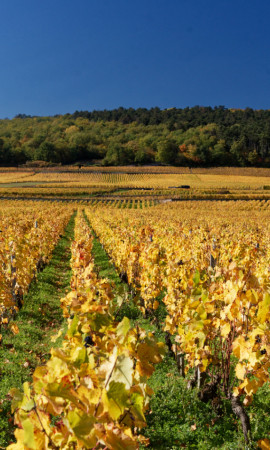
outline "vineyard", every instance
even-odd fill
[[[144,199],[156,201],[207,200],[270,200],[269,169],[233,168],[199,169],[182,167],[131,167],[110,168],[106,167],[79,168],[69,167],[65,168],[59,167],[43,169],[2,169],[0,173],[0,198],[8,200],[14,197],[18,199],[51,199],[68,200],[73,199],[91,202],[96,198],[103,198],[111,200],[130,199]]]
[[[16,313],[23,303],[23,296],[27,291],[32,280],[35,276],[38,270],[44,266],[48,261],[56,243],[67,224],[70,214],[63,206],[58,208],[58,213],[56,218],[52,213],[51,206],[48,204],[41,209],[32,204],[9,206],[8,202],[1,205],[0,214],[0,226],[1,230],[0,245],[0,265],[1,269],[0,276],[0,331],[4,325],[9,323],[9,319]],[[13,323],[12,330],[17,333],[17,326]],[[3,338],[0,333],[0,340]]]
[[[263,186],[268,184],[269,178],[269,174],[266,169],[262,171],[260,176],[256,173],[245,172],[240,176],[231,172],[220,174],[214,170],[198,172],[194,169],[180,168],[176,172],[166,173],[163,167],[158,167],[146,172],[139,168],[136,170],[126,169],[126,171],[106,171],[104,167],[102,170],[65,170],[60,168],[59,170],[34,170],[27,172],[16,172],[9,171],[1,173],[1,184],[14,183],[18,185],[21,183],[37,184],[44,187],[48,187],[48,183],[61,187],[70,186],[77,186],[99,188],[119,187],[140,188],[151,188],[164,189],[176,185],[189,185],[193,188],[214,189],[214,188],[241,189],[262,189]]]
[[[80,201],[74,196],[67,203],[29,200],[2,200],[0,204],[0,448],[17,449],[270,449],[270,201],[267,199],[242,200],[196,200],[194,184],[193,198],[169,201],[166,191],[173,180],[163,174],[93,174],[89,185],[89,174],[62,174],[63,187],[80,189],[76,177],[98,191],[92,191],[92,197]],[[131,186],[127,196],[118,191],[114,198],[111,191],[104,194],[109,184]],[[61,174],[48,174],[55,190]],[[45,183],[44,175],[22,173]],[[156,189],[145,194],[132,189],[145,187]],[[263,190],[258,177],[252,192]],[[12,182],[12,175],[7,171],[5,182]],[[175,175],[173,177],[197,177],[193,174]]]

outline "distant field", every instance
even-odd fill
[[[113,185],[132,187],[142,187],[165,188],[183,185],[188,185],[192,188],[220,188],[261,189],[266,185],[270,184],[270,169],[261,169],[259,174],[256,169],[235,169],[223,168],[223,173],[218,173],[217,169],[199,169],[193,169],[192,173],[173,173],[162,173],[162,170],[167,168],[162,168],[160,173],[143,172],[125,173],[116,172],[113,167],[105,172],[96,171],[98,172],[75,171],[40,171],[24,172],[15,170],[7,172],[0,172],[0,184],[7,185],[11,183],[19,185],[30,183],[32,184],[53,183],[55,188],[58,184],[69,186],[110,187]],[[135,168],[138,170],[143,168]]]
[[[14,172],[23,176],[29,174],[40,172],[84,172],[90,172],[95,173],[99,172],[106,173],[150,173],[187,174],[191,173],[196,174],[205,174],[228,175],[245,176],[270,177],[270,168],[242,167],[231,167],[193,168],[186,167],[164,166],[157,166],[110,166],[106,167],[100,166],[81,166],[81,169],[77,166],[70,166],[40,167],[21,167],[17,168],[7,167],[0,167],[0,176],[2,177],[4,173],[8,174]]]
[[[217,199],[221,198],[232,199],[270,199],[270,169],[240,168],[227,168],[191,169],[187,168],[147,166],[141,167],[88,167],[80,169],[71,166],[41,169],[37,168],[31,170],[11,168],[0,170],[0,197],[16,197],[24,198],[35,197],[68,197],[81,198],[101,196],[109,198],[115,197],[130,198],[177,199],[198,199],[202,198]]]

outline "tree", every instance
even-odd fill
[[[35,158],[36,160],[40,160],[48,162],[58,162],[58,160],[54,145],[50,142],[44,141],[35,152]]]
[[[179,149],[178,146],[174,140],[168,140],[166,141],[160,142],[157,147],[158,149],[156,156],[156,161],[165,164],[175,164]]]
[[[106,155],[103,161],[103,164],[108,165],[118,165],[129,164],[134,162],[134,155],[133,151],[129,148],[125,147],[120,144],[116,143],[111,143],[108,148]]]
[[[214,146],[212,151],[211,154],[211,162],[215,165],[224,165],[228,164],[228,156],[226,150],[226,145],[225,140],[219,140]]]
[[[135,157],[134,161],[139,164],[146,164],[152,162],[152,158],[150,153],[143,149],[140,149],[135,152]]]
[[[233,142],[230,149],[231,154],[234,156],[237,161],[238,164],[242,166],[245,166],[246,164],[246,157],[245,159],[246,153],[246,144],[245,139],[243,136],[238,140]]]

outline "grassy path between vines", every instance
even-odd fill
[[[48,359],[50,348],[60,346],[60,338],[53,344],[51,338],[64,324],[60,300],[70,288],[71,269],[70,267],[71,249],[70,249],[73,238],[75,213],[70,220],[63,235],[58,242],[55,248],[50,262],[31,284],[28,294],[24,298],[24,304],[16,318],[16,323],[19,328],[19,334],[15,336],[7,331],[3,335],[3,343],[0,348],[0,448],[5,448],[12,441],[12,421],[10,413],[10,401],[7,394],[12,387],[21,388],[24,381],[30,381],[36,366],[43,364]]]
[[[148,426],[141,432],[151,440],[148,449],[157,450],[176,450],[181,448],[207,450],[234,450],[244,449],[249,450],[258,448],[256,444],[245,447],[241,426],[232,412],[229,402],[225,400],[222,406],[223,410],[222,416],[218,416],[210,403],[204,403],[198,399],[197,389],[187,389],[186,380],[180,377],[174,358],[167,354],[162,362],[156,366],[156,370],[150,378],[149,383],[154,392],[150,402],[150,407],[146,418]],[[265,385],[256,396],[248,412],[251,419],[253,438],[255,442],[268,434],[270,429],[270,392],[269,387]],[[141,327],[149,331],[154,332],[158,340],[165,340],[165,334],[161,331],[166,314],[165,307],[163,303],[154,314],[153,320],[145,319],[129,295],[117,317],[120,321],[125,315],[134,323],[138,322]],[[115,283],[115,295],[122,295],[130,291],[130,287],[121,279],[105,250],[92,229],[88,219],[85,214],[86,219],[94,236],[93,247],[93,254],[96,268],[100,277],[106,277]]]

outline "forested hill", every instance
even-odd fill
[[[79,161],[99,162],[106,165],[162,163],[166,164],[194,166],[217,166],[221,165],[244,166],[262,166],[270,167],[270,110],[234,109],[204,107],[198,107],[179,109],[174,108],[163,110],[158,108],[146,109],[120,108],[109,111],[84,111],[50,117],[39,117],[20,114],[13,119],[0,120],[0,165],[22,164],[28,161],[40,160],[64,164]]]

